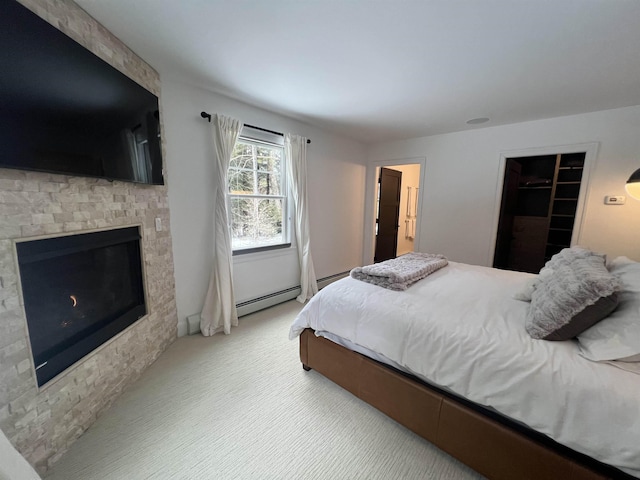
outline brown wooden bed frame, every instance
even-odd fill
[[[559,444],[545,436],[489,410],[427,384],[414,377],[387,366],[321,337],[316,337],[312,329],[305,329],[300,337],[300,358],[305,370],[313,369],[486,477],[491,479],[522,480],[560,479],[565,480],[634,479],[630,475]]]

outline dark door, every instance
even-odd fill
[[[518,196],[518,187],[520,182],[521,164],[513,159],[507,159],[502,195],[501,209],[497,234],[494,262],[493,266],[497,268],[508,268],[509,264],[509,256],[511,249],[511,245],[513,238],[513,228],[516,211]]]
[[[376,243],[374,261],[379,262],[396,257],[399,222],[400,197],[402,178],[402,172],[382,167],[380,172],[379,183],[378,212],[376,230]]]

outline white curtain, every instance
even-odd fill
[[[203,335],[210,336],[220,331],[229,334],[232,326],[238,326],[238,320],[233,290],[232,271],[232,253],[227,206],[227,184],[228,170],[234,146],[242,128],[242,123],[237,120],[214,113],[211,118],[214,153],[214,209],[214,253],[212,269],[207,293],[201,315],[200,327]]]
[[[307,183],[307,163],[306,159],[307,139],[297,135],[285,134],[285,154],[288,160],[287,176],[290,187],[295,210],[295,232],[298,255],[301,272],[301,294],[296,298],[301,304],[318,292],[317,283],[310,248],[310,242],[308,212]]]

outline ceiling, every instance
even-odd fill
[[[640,105],[640,0],[133,0],[75,0],[82,7],[155,68],[163,76],[179,77],[211,90],[348,136],[366,143],[408,138],[635,105]],[[485,116],[491,120],[481,125],[467,125],[467,120]]]

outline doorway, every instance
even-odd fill
[[[411,252],[415,251],[415,240],[417,235],[418,205],[420,201],[419,191],[421,164],[404,164],[400,165],[381,166],[377,171],[375,214],[375,231],[374,262],[378,263]]]
[[[537,273],[552,256],[564,248],[571,246],[578,208],[587,151],[567,153],[506,158],[500,213],[497,231],[493,266],[497,268]]]
[[[400,202],[402,182],[402,172],[394,169],[382,167],[378,178],[378,193],[376,227],[376,243],[374,257],[374,262],[378,263],[392,258],[396,258],[397,254],[398,233],[399,227]]]

